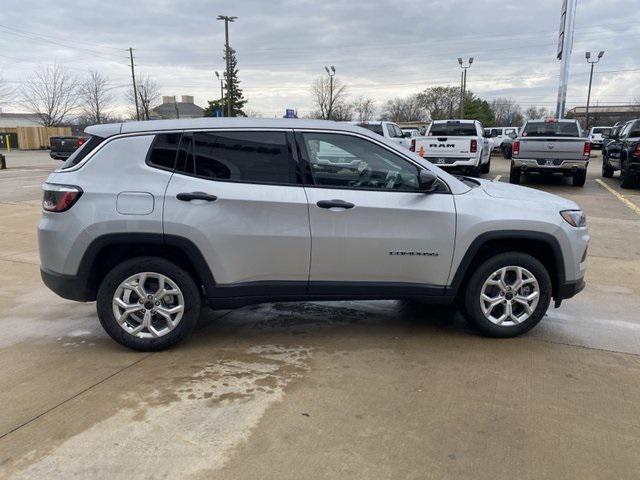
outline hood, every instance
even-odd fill
[[[577,209],[581,208],[575,202],[556,195],[531,188],[500,182],[496,182],[480,179],[474,179],[480,182],[481,187],[487,195],[496,198],[519,200],[525,202],[534,202],[538,204],[542,202],[552,204],[561,209]]]

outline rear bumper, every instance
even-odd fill
[[[465,158],[447,157],[429,157],[425,156],[424,159],[437,166],[444,169],[451,168],[457,168],[474,167],[479,166],[480,162],[478,158],[471,158],[463,157]]]
[[[541,172],[550,171],[548,172],[557,171],[570,172],[578,170],[586,170],[589,162],[586,160],[565,160],[549,159],[552,163],[551,165],[543,164],[536,159],[528,159],[514,158],[512,159],[514,167],[520,168],[524,171],[537,171]]]
[[[83,302],[94,301],[96,296],[88,290],[86,280],[74,275],[64,275],[41,268],[41,276],[44,283],[48,288],[61,297],[70,300]]]

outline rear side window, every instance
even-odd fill
[[[178,157],[177,171],[212,180],[274,184],[299,184],[297,177],[297,166],[292,157],[287,140],[286,133],[282,132],[195,132],[184,137]]]
[[[62,165],[61,168],[62,170],[71,168],[81,162],[85,157],[99,146],[103,142],[104,138],[97,136],[91,136],[88,140],[81,145]]]
[[[179,133],[165,133],[156,135],[148,152],[147,161],[148,164],[162,169],[173,170],[174,168],[180,140],[181,134]]]
[[[477,136],[476,127],[474,123],[448,122],[444,123],[432,123],[429,135],[434,136],[440,136],[444,137],[449,136]]]
[[[528,122],[525,127],[522,136],[537,137],[579,137],[580,133],[576,122],[560,122],[554,121],[556,122]]]
[[[367,129],[381,136],[385,135],[384,134],[383,131],[382,124],[359,124],[359,126]]]

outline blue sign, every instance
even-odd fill
[[[285,118],[296,118],[296,111],[293,109],[286,109]]]
[[[220,109],[214,109],[214,115],[217,119],[218,118],[222,117],[222,113]]]

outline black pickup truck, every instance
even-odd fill
[[[614,135],[606,145],[606,150],[603,154],[603,161],[602,176],[608,178],[612,177],[615,171],[620,170],[620,180],[622,188],[632,188],[638,184],[638,179],[640,175],[640,119],[635,119],[624,124],[617,134]]]
[[[50,156],[54,159],[66,160],[72,154],[86,141],[86,137],[68,136],[54,136],[50,138]]]

